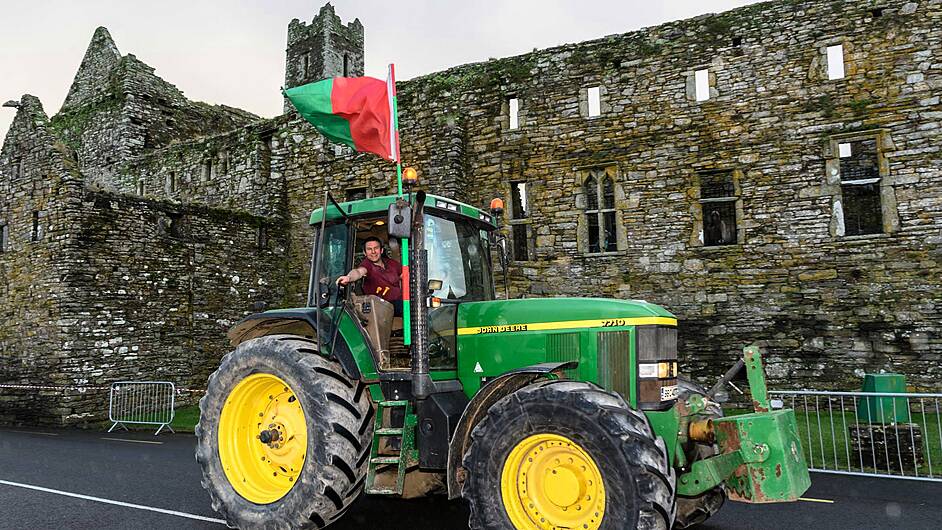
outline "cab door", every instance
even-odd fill
[[[317,307],[318,339],[322,348],[326,345],[329,352],[338,333],[339,321],[343,314],[345,301],[336,281],[349,270],[352,257],[352,241],[351,228],[346,215],[328,191],[325,195],[322,223],[315,231],[315,247],[312,259],[308,306]]]

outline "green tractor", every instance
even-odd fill
[[[315,233],[307,307],[254,313],[233,327],[228,335],[235,349],[223,358],[200,403],[197,457],[212,504],[230,525],[241,528],[323,528],[338,520],[361,493],[412,497],[442,492],[470,503],[470,528],[493,529],[687,528],[708,519],[730,498],[752,503],[795,501],[811,485],[792,410],[769,410],[761,358],[755,348],[746,348],[743,359],[756,412],[727,418],[706,390],[678,376],[677,320],[668,310],[642,301],[579,298],[497,299],[491,269],[491,248],[506,258],[498,231],[499,208],[486,211],[420,191],[404,196],[379,197],[339,204],[329,194],[310,220]],[[387,252],[403,264],[404,316],[395,318],[390,302],[335,281],[358,262],[363,240],[377,236],[388,241]]]

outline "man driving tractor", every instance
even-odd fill
[[[363,292],[367,295],[376,295],[393,304],[395,312],[393,316],[402,317],[403,311],[401,282],[402,272],[402,267],[400,263],[384,255],[384,247],[382,241],[376,237],[370,237],[365,240],[364,245],[365,258],[345,275],[338,278],[337,282],[343,285],[365,278],[363,285]]]

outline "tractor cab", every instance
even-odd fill
[[[429,368],[438,372],[449,371],[453,378],[457,365],[456,321],[458,303],[492,301],[495,297],[491,266],[491,250],[495,226],[492,215],[455,201],[426,194],[421,205],[423,212],[419,226],[402,227],[403,223],[415,219],[396,220],[396,215],[401,215],[396,196],[386,196],[351,202],[337,203],[328,197],[323,208],[313,211],[311,218],[315,240],[309,296],[312,304],[320,308],[321,330],[329,338],[341,331],[344,314],[362,335],[379,372],[408,372],[411,368],[411,349],[414,321],[412,307],[419,298],[423,299],[427,316],[423,327],[427,329]],[[379,239],[383,249],[381,261],[402,265],[402,316],[394,315],[394,303],[385,299],[382,292],[366,292],[362,277],[346,288],[337,285],[337,279],[365,263],[364,245],[367,241]],[[415,264],[410,264],[408,249],[417,236],[424,239],[419,243],[425,250],[423,261],[426,292],[417,294],[410,281]],[[411,211],[415,206],[411,205],[405,207]]]

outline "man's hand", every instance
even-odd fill
[[[340,276],[337,280],[337,283],[344,286],[353,281],[350,277],[349,275],[342,275],[344,276]]]

